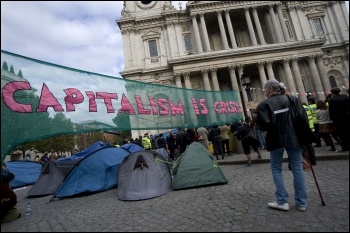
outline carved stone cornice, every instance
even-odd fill
[[[209,70],[207,69],[203,69],[202,68],[201,73],[203,76],[207,76],[209,72]]]
[[[298,64],[299,58],[300,57],[295,56],[293,58],[292,56],[291,63],[294,64]]]
[[[313,55],[309,55],[307,58],[308,62],[311,63],[315,63],[315,61],[316,55],[312,54]]]
[[[274,61],[269,60],[265,61],[267,68],[272,67],[273,62]]]
[[[217,68],[215,67],[211,68],[210,69],[210,73],[212,74],[216,74],[217,70]]]
[[[120,31],[122,35],[124,35],[128,34],[128,29],[121,29]]]
[[[291,59],[289,58],[284,58],[282,61],[283,66],[287,66],[288,65],[289,67],[289,63]]]
[[[244,64],[238,64],[237,67],[239,72],[243,72],[244,66]]]
[[[231,72],[235,72],[236,68],[237,68],[236,65],[230,65],[229,68],[230,73]]]
[[[189,80],[190,78],[190,73],[189,72],[186,72],[182,73],[184,77],[185,80]]]
[[[258,69],[264,69],[265,63],[265,61],[261,61],[257,63],[257,65]]]
[[[324,54],[316,54],[316,60],[319,61],[323,61]]]

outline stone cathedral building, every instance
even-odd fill
[[[213,90],[236,90],[240,92],[239,99],[245,112],[253,108],[265,98],[263,94],[263,85],[267,80],[275,78],[286,85],[288,94],[298,96],[302,102],[307,102],[307,95],[312,95],[317,99],[323,99],[333,86],[342,87],[344,91],[349,88],[349,16],[344,1],[188,1],[185,9],[176,10],[170,1],[124,1],[124,7],[117,22],[122,35],[125,69],[120,73],[123,78],[127,79],[173,86],[190,89]],[[242,83],[241,76],[244,72],[250,79],[250,83]]]

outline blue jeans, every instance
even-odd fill
[[[264,149],[266,149],[266,144],[264,136],[262,132],[258,129],[254,130],[256,131],[256,136],[258,140],[260,143],[260,147]]]
[[[285,188],[285,186],[282,174],[282,166],[284,150],[288,153],[289,160],[293,175],[293,180],[295,195],[294,200],[295,204],[299,207],[307,207],[308,203],[304,173],[302,163],[302,147],[288,147],[284,148],[276,149],[270,152],[271,169],[274,183],[276,188],[275,194],[277,203],[280,204],[288,203],[288,199],[289,195]]]

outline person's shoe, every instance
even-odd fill
[[[258,159],[261,159],[263,157],[260,155],[258,155]]]
[[[298,205],[297,209],[298,207],[298,210],[303,212],[306,211],[306,207],[299,207]]]
[[[224,156],[222,156],[222,160],[224,160]]]
[[[248,162],[247,166],[251,166],[252,164],[252,162]]]
[[[288,203],[280,204],[276,203],[278,202],[271,202],[273,203],[268,203],[268,206],[271,208],[280,210],[287,211],[289,210],[289,205]]]
[[[315,162],[311,162],[311,165],[317,165],[317,163]]]
[[[17,219],[19,219],[21,217],[21,213],[18,213],[18,215]]]
[[[220,157],[216,156],[216,159],[219,160],[219,158]]]
[[[314,147],[321,147],[321,145],[314,145]]]

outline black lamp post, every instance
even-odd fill
[[[252,100],[251,92],[250,91],[251,81],[249,76],[245,73],[244,72],[241,76],[241,85],[245,87],[245,89],[247,96],[249,102],[253,101]]]
[[[247,86],[251,84],[251,81],[249,76],[245,73],[244,72],[241,76],[241,85],[243,86]]]

